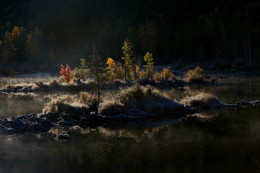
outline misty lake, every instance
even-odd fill
[[[260,171],[260,107],[246,107],[248,108],[230,109],[223,109],[216,112],[211,112],[199,115],[194,115],[176,120],[166,120],[159,122],[143,123],[124,126],[101,127],[94,129],[75,130],[71,132],[72,139],[65,142],[61,142],[54,140],[50,135],[43,134],[6,135],[0,134],[0,173],[5,172],[55,172],[59,173],[70,172],[188,172],[256,172]],[[227,103],[233,103],[242,99],[255,100],[260,98],[260,77],[235,77],[231,78],[221,79],[219,85],[209,86],[197,86],[174,89],[167,91],[173,99],[180,100],[183,92],[193,92],[202,91],[210,92],[216,95],[220,101]],[[2,118],[24,114],[41,112],[43,104],[47,101],[43,100],[37,101],[11,97],[7,95],[0,94],[0,117]],[[27,82],[34,80],[25,78],[16,79],[12,78],[13,82],[17,80]],[[8,78],[1,80],[0,86],[8,85]],[[49,81],[47,77],[44,80]]]

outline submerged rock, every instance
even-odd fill
[[[85,127],[87,126],[94,127],[100,126],[104,124],[105,122],[105,118],[102,116],[95,114],[90,114],[86,116],[82,116],[80,120],[78,121],[78,125]]]
[[[249,103],[254,106],[255,105],[260,105],[260,100],[253,100],[255,101],[250,101]]]
[[[62,126],[71,126],[75,125],[75,124],[74,120],[68,121],[70,120],[66,120],[62,119],[56,123]]]
[[[71,137],[70,138],[69,134],[59,134],[58,136],[58,140],[62,141],[66,140],[69,140]]]
[[[223,103],[224,106],[228,108],[237,108],[242,107],[255,106],[259,106],[260,104],[260,100],[255,100],[249,101],[245,99],[241,99],[243,100],[237,102],[234,104],[225,104]]]
[[[104,123],[104,117],[101,116],[96,114],[91,114],[85,117],[89,120],[90,123],[95,124],[100,124]]]
[[[45,132],[49,130],[53,125],[46,117],[42,118],[40,118],[35,114],[32,114],[28,115],[23,115],[15,117],[13,117],[10,119],[5,119],[0,122],[0,127],[1,125],[0,132],[5,133],[16,133],[35,132]]]
[[[42,118],[46,118],[50,121],[53,122],[57,122],[60,116],[61,115],[57,112],[48,112],[50,113],[42,114],[39,116]]]

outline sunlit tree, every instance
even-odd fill
[[[109,57],[107,60],[106,65],[107,63],[107,69],[106,67],[108,77],[107,77],[109,81],[113,81],[115,78],[114,77],[114,73],[116,65],[114,60],[112,60],[114,59]]]
[[[170,67],[166,68],[164,68],[162,72],[162,78],[164,79],[171,80],[169,79],[174,79],[174,75],[173,71],[170,70]]]
[[[146,62],[146,65],[143,66],[146,68],[146,73],[148,78],[152,78],[153,76],[153,70],[154,64],[153,57],[152,53],[147,52],[144,57],[144,61]]]
[[[64,78],[65,82],[69,83],[71,79],[71,69],[69,65],[67,63],[66,68],[65,68],[63,64],[61,64],[60,69],[60,73]]]
[[[127,39],[126,39],[123,44],[122,50],[124,57],[121,58],[124,60],[125,76],[125,81],[130,80],[132,79],[134,75],[133,72],[133,60],[134,62],[133,53],[133,46],[131,42]]]
[[[81,63],[80,62],[80,66],[79,70],[80,68],[80,73],[79,78],[81,78],[84,82],[89,74],[89,70],[88,72],[87,67],[86,59],[80,59]]]
[[[110,81],[114,81],[116,79],[120,79],[121,81],[124,77],[124,70],[121,64],[122,63],[116,63],[113,58],[110,58],[110,56],[107,60],[106,64],[107,64],[106,72],[107,74],[107,79]]]

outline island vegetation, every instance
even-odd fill
[[[68,64],[60,66],[60,77],[47,83],[40,81],[36,81],[32,84],[23,84],[9,85],[0,90],[1,94],[11,94],[12,97],[17,97],[25,99],[39,99],[31,93],[53,93],[66,92],[67,94],[59,96],[55,95],[44,99],[49,100],[44,106],[41,113],[35,114],[23,115],[11,118],[11,120],[5,119],[0,122],[2,133],[23,133],[28,132],[33,133],[44,132],[48,131],[52,128],[63,127],[80,126],[81,128],[94,127],[116,123],[136,123],[144,121],[158,120],[166,118],[178,118],[211,109],[217,110],[223,108],[237,108],[243,106],[255,106],[260,104],[260,100],[250,101],[243,100],[233,104],[221,103],[217,97],[209,93],[202,92],[184,97],[181,101],[176,101],[172,99],[166,94],[162,90],[193,85],[215,85],[215,80],[205,78],[204,70],[199,66],[189,70],[181,76],[175,76],[174,71],[169,67],[165,67],[160,70],[154,69],[154,58],[152,53],[147,52],[143,58],[146,64],[141,67],[133,63],[134,61],[131,55],[132,49],[132,43],[127,39],[123,42],[122,51],[124,63],[117,62],[110,56],[104,63],[101,59],[97,49],[94,45],[92,55],[89,56],[91,60],[89,63],[84,59],[80,59],[81,64],[72,70]],[[106,90],[112,90],[117,91],[117,94],[101,94]],[[68,135],[61,134],[60,139],[70,139]],[[73,92],[81,93],[73,96]]]
[[[260,69],[260,3],[256,0],[219,0],[215,1],[195,0],[39,0],[1,0],[0,5],[0,158],[0,172],[153,172],[259,172],[260,164]]]
[[[258,25],[254,20],[255,10],[260,7],[258,3],[248,1],[245,5],[242,0],[232,11],[225,11],[229,13],[236,11],[239,16],[231,15],[234,23],[230,23],[227,19],[223,20],[213,15],[219,11],[220,4],[216,2],[206,4],[215,12],[205,11],[194,11],[194,16],[191,21],[185,21],[186,25],[169,30],[165,29],[182,21],[173,21],[165,26],[161,25],[163,21],[173,19],[171,15],[159,10],[154,13],[162,17],[160,19],[150,14],[139,21],[130,22],[131,17],[126,18],[125,13],[119,18],[117,13],[111,12],[111,16],[104,21],[104,28],[96,27],[96,32],[89,30],[84,30],[89,37],[78,39],[82,32],[82,28],[75,30],[74,26],[81,25],[83,29],[86,25],[82,23],[72,23],[72,27],[68,26],[55,30],[64,23],[55,26],[50,24],[48,29],[44,25],[31,26],[22,22],[24,16],[14,19],[11,14],[16,16],[20,13],[12,13],[12,7],[17,9],[30,4],[37,5],[28,0],[19,2],[15,1],[5,2],[2,7],[7,13],[8,20],[0,21],[3,25],[0,29],[2,33],[0,45],[1,56],[0,73],[4,75],[15,75],[19,73],[47,72],[56,71],[61,75],[47,83],[40,80],[25,84],[14,84],[9,83],[3,86],[0,93],[22,98],[33,99],[39,99],[35,94],[45,94],[42,99],[48,100],[43,107],[41,114],[26,115],[14,118],[10,121],[5,119],[0,124],[3,132],[10,132],[45,131],[56,125],[65,126],[79,125],[86,126],[95,126],[113,122],[132,122],[169,117],[177,118],[189,115],[206,109],[235,108],[242,105],[258,105],[260,101],[249,101],[243,100],[234,104],[222,103],[217,97],[210,93],[202,92],[191,95],[186,95],[178,101],[168,97],[163,91],[174,88],[188,86],[200,86],[217,85],[218,75],[210,75],[208,65],[214,70],[224,67],[235,69],[237,65],[242,66],[241,70],[254,70],[258,67],[257,52],[259,50],[256,32]],[[233,25],[244,13],[248,14],[243,20],[242,27],[230,34]],[[135,10],[138,15],[144,11],[149,13],[151,10],[145,0],[141,6],[143,10]],[[102,2],[105,8],[115,8],[112,3]],[[57,97],[45,96],[49,94],[55,94],[65,92],[65,94]],[[207,57],[214,55],[216,57],[211,60],[212,64],[208,64]],[[150,1],[151,8],[159,4],[154,1]],[[71,5],[70,0],[65,0],[62,5]],[[91,2],[91,6],[97,6],[100,2]],[[114,91],[115,94],[106,95],[106,91]],[[141,2],[132,1],[128,4],[135,5]],[[84,1],[78,0],[76,4],[80,5]],[[90,26],[94,25],[95,21],[89,21]],[[181,3],[176,3],[177,6],[186,6]],[[193,61],[187,57],[194,55]],[[175,11],[172,13],[178,16],[179,12]],[[117,2],[120,6],[124,6],[122,2]],[[110,21],[116,18],[116,24]],[[59,14],[55,20],[60,21]],[[137,7],[129,6],[129,10]],[[93,43],[91,49],[88,43]],[[72,37],[64,33],[69,32]],[[251,47],[251,42],[256,43]],[[92,13],[98,12],[93,9]],[[117,28],[112,32],[113,27]],[[124,22],[128,18],[130,21]],[[26,67],[29,71],[24,71]],[[47,63],[48,67],[43,66]],[[76,47],[72,46],[72,42]]]

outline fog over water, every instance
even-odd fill
[[[177,120],[160,122],[152,122],[149,126],[145,123],[125,126],[108,126],[91,129],[83,129],[76,127],[70,130],[71,140],[64,142],[55,141],[55,138],[45,134],[38,134],[8,135],[0,134],[0,172],[87,172],[192,172],[258,172],[260,168],[260,107],[246,107],[248,108],[230,109],[223,109],[215,112],[214,115],[203,115],[207,117],[196,115]],[[170,90],[172,98],[179,100],[182,96],[182,92],[197,92],[202,90],[213,93],[223,102],[233,103],[244,98],[250,100],[260,99],[260,77],[247,77],[245,78],[232,78],[224,79],[220,81],[223,85],[200,87],[189,87]],[[26,100],[14,98],[9,98],[5,95],[0,95],[0,116],[24,114],[31,112],[40,112],[44,101]],[[52,129],[51,133],[55,134],[60,131],[66,131],[69,129]],[[21,111],[16,112],[14,107]]]

